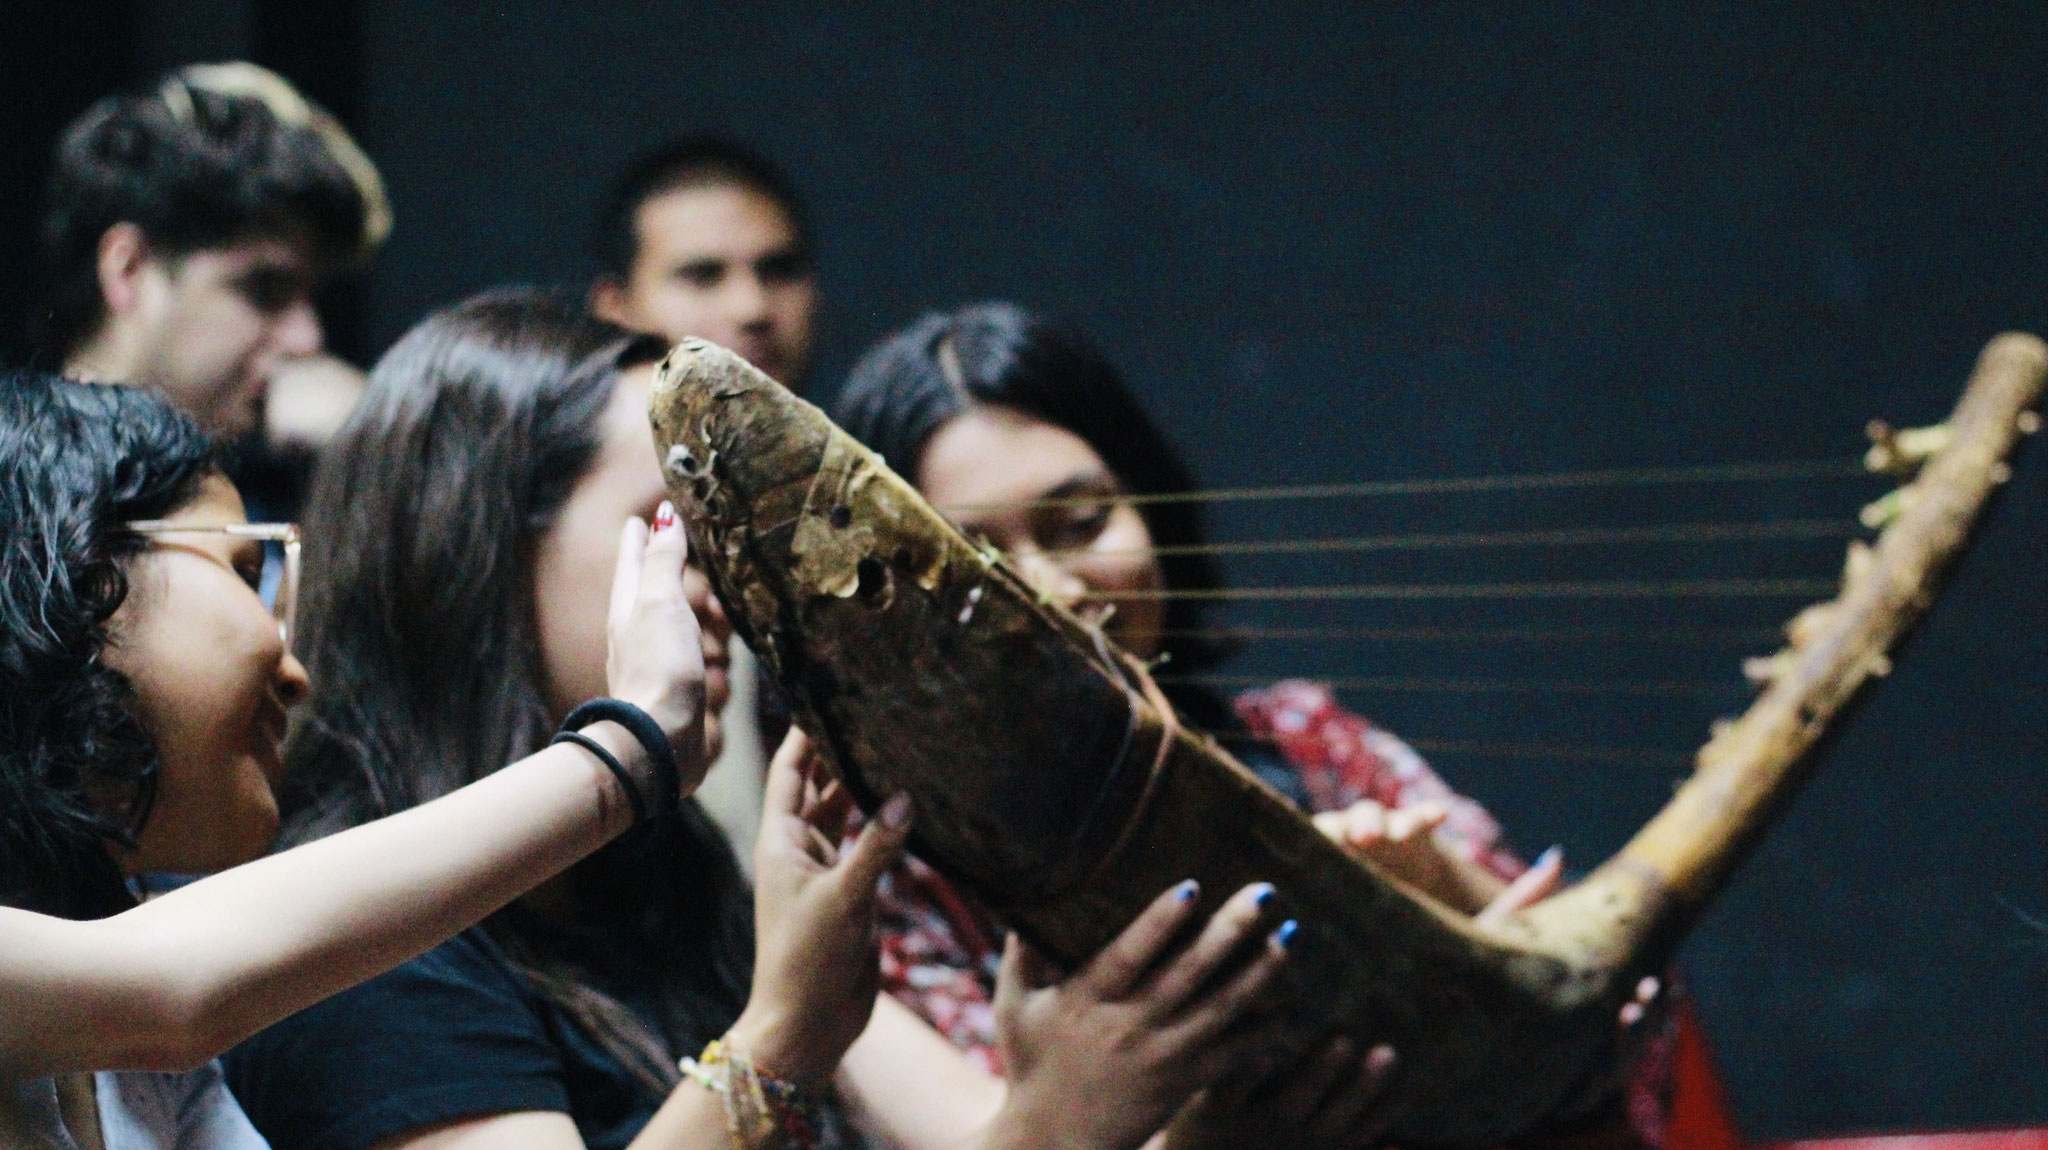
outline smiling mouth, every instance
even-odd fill
[[[282,744],[288,730],[288,715],[286,709],[274,698],[266,698],[258,714],[256,723],[257,745],[256,757],[273,788],[281,783],[283,773]]]

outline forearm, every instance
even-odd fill
[[[868,1028],[846,1053],[838,1080],[847,1102],[901,1150],[962,1150],[967,1147],[995,1146],[996,1120],[1006,1101],[1005,1083],[980,1069],[911,1011],[886,995],[881,995]]]
[[[36,933],[42,949],[0,958],[0,1027],[5,1027],[7,1072],[24,1075],[114,1066],[179,1067],[205,1060],[266,1025],[404,961],[439,943],[592,851],[630,824],[630,811],[615,779],[584,751],[557,746],[432,803],[196,882],[111,919],[88,923],[53,923]],[[626,737],[606,740],[620,757],[638,753]]]
[[[659,1110],[630,1145],[629,1150],[728,1150],[733,1144],[723,1099],[695,1081],[686,1080],[675,1088]]]

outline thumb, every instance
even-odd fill
[[[1013,1019],[1024,1007],[1024,997],[1049,981],[1042,956],[1017,936],[1015,930],[1004,936],[1004,961],[995,970],[995,998],[989,1005],[998,1019]]]
[[[687,535],[671,502],[663,501],[656,512],[646,544],[637,589],[638,601],[648,604],[684,604],[687,612],[688,598],[684,588],[683,570],[688,554]]]
[[[1514,880],[1474,917],[1481,926],[1493,926],[1556,892],[1562,883],[1562,849],[1554,846],[1547,850],[1521,875]]]
[[[1006,935],[1004,949],[998,975],[998,995],[1007,979],[1012,995],[1018,995],[1050,985],[1057,980],[1057,972],[1043,954],[1026,942],[1013,931]]]
[[[648,536],[648,526],[636,517],[627,520],[622,529],[621,542],[609,604],[609,633],[615,642],[628,631],[634,606],[638,598]]]
[[[885,802],[875,817],[868,821],[838,867],[842,889],[858,898],[871,900],[882,877],[902,856],[913,819],[914,808],[910,795],[900,792]]]

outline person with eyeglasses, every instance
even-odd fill
[[[0,843],[0,1145],[48,1150],[259,1150],[266,1145],[225,1088],[215,1056],[242,1037],[433,947],[643,821],[671,820],[706,768],[708,704],[700,633],[682,575],[687,544],[673,516],[625,524],[609,602],[605,696],[575,709],[553,743],[466,787],[388,818],[271,857],[287,712],[308,690],[307,672],[291,652],[298,532],[288,524],[250,524],[205,432],[150,392],[29,372],[0,373]],[[798,741],[777,761],[773,848],[762,853],[764,937],[801,939],[811,972],[871,970],[874,878],[900,854],[909,819],[879,820],[848,851],[816,852],[818,797],[799,775],[805,750]],[[141,904],[132,882],[147,871],[220,872]],[[798,1033],[816,1023],[800,982],[765,1004]],[[283,580],[271,608],[256,593],[265,541],[284,548]],[[706,1096],[699,1124],[723,1134],[718,1104]]]

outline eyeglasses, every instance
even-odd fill
[[[286,650],[290,650],[295,608],[300,576],[301,538],[298,525],[287,523],[223,524],[217,525],[192,524],[168,520],[129,521],[127,528],[139,534],[154,535],[197,533],[224,534],[234,538],[256,539],[268,544],[276,544],[283,560],[276,568],[274,586],[271,577],[273,568],[269,561],[270,549],[266,547],[266,561],[261,590],[271,590],[270,601]]]

